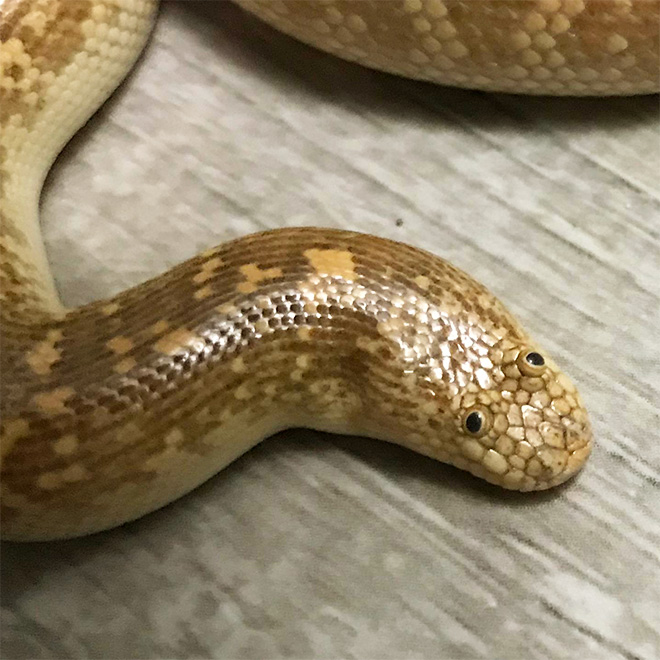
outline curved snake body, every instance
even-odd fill
[[[421,250],[357,233],[315,228],[278,230],[243,238],[204,253],[159,277],[110,299],[69,310],[59,303],[39,234],[38,199],[43,178],[61,147],[117,85],[143,47],[156,9],[152,0],[5,0],[0,7],[0,154],[1,274],[2,537],[24,541],[75,536],[111,527],[155,509],[195,487],[266,436],[291,425],[382,438],[452,464],[509,489],[544,489],[564,481],[580,468],[592,448],[589,420],[573,384],[486,289],[451,265]],[[455,2],[443,0],[287,2],[240,2],[278,27],[313,44],[377,68],[444,83],[521,92],[584,93],[641,93],[657,90],[657,2],[570,0]]]

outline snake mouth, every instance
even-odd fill
[[[461,459],[450,461],[456,465],[489,482],[509,490],[525,491],[523,492],[546,490],[566,482],[579,472],[587,460],[592,450],[593,440],[590,424],[587,419],[584,423],[569,419],[556,423],[543,423],[537,426],[528,428],[525,440],[521,442],[520,451],[511,451],[508,458],[497,453],[499,442],[495,442],[494,448],[487,451],[480,461],[468,462]],[[474,441],[464,446],[471,451],[475,445]],[[500,444],[505,446],[509,444],[506,440]]]

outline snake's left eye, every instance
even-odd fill
[[[490,429],[492,424],[492,416],[489,410],[482,406],[475,406],[467,411],[463,418],[462,425],[464,432],[474,437],[480,437],[487,433]]]
[[[525,350],[520,353],[516,361],[517,366],[524,375],[531,376],[537,376],[543,373],[546,367],[546,363],[544,357],[538,352],[531,350]]]

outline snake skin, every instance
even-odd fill
[[[265,437],[281,429],[298,426],[385,439],[456,466],[508,489],[544,489],[565,481],[582,467],[592,447],[589,418],[572,383],[485,288],[443,260],[411,247],[360,234],[326,229],[283,229],[242,238],[201,255],[144,284],[106,300],[70,310],[63,309],[55,290],[38,228],[38,200],[43,179],[60,148],[119,83],[144,46],[157,6],[152,0],[5,0],[0,6],[0,232],[1,504],[3,538],[18,540],[50,539],[87,534],[139,517],[194,488]],[[290,2],[242,2],[243,6],[285,31],[349,59],[405,75],[484,89],[581,94],[642,93],[658,90],[657,32],[658,2],[566,0],[455,2],[435,0]]]
[[[236,0],[244,7],[280,30],[326,51],[370,67],[409,77],[448,85],[513,93],[562,95],[626,95],[660,91],[660,3],[656,0],[326,0],[310,1],[290,0]]]

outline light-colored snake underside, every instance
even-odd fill
[[[3,538],[25,540],[73,536],[111,527],[155,509],[198,485],[266,436],[291,425],[382,438],[459,467],[509,489],[543,489],[565,481],[581,467],[592,448],[589,420],[574,386],[490,292],[453,266],[421,250],[363,234],[316,228],[283,229],[242,238],[200,255],[159,277],[115,297],[68,311],[61,306],[53,285],[38,227],[38,203],[42,180],[61,147],[119,83],[144,46],[156,9],[152,0],[5,0],[0,6],[0,216],[2,457],[1,496]],[[376,68],[436,82],[503,91],[566,94],[628,94],[658,91],[658,2],[619,0],[504,0],[268,1],[241,0],[240,4],[282,30],[319,47]]]

